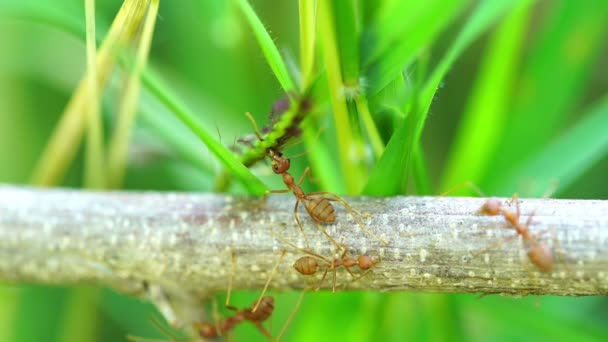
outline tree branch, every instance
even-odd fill
[[[108,286],[122,292],[137,293],[150,283],[171,291],[199,296],[226,290],[231,267],[230,251],[234,251],[236,258],[234,289],[261,289],[283,248],[288,251],[270,287],[278,290],[301,289],[311,286],[308,278],[299,274],[292,268],[294,260],[304,255],[272,236],[272,232],[302,247],[304,240],[293,218],[294,196],[271,196],[265,204],[261,199],[212,194],[136,192],[105,192],[1,186],[0,191],[0,281],[58,284],[90,283]],[[608,201],[524,199],[521,203],[523,221],[534,211],[531,230],[540,240],[553,248],[557,256],[554,270],[551,274],[542,273],[529,262],[523,243],[502,217],[482,216],[476,213],[485,200],[480,198],[421,197],[357,198],[347,199],[354,208],[372,215],[366,224],[371,231],[388,241],[389,247],[365,234],[343,208],[337,203],[337,224],[324,226],[334,238],[347,246],[354,257],[363,253],[381,256],[381,262],[360,280],[353,282],[344,270],[338,271],[338,283],[350,289],[437,292],[472,292],[509,294],[608,295]],[[334,252],[333,247],[315,227],[307,213],[301,208],[300,215],[314,251],[329,258]],[[331,280],[325,282],[324,287],[331,288]]]

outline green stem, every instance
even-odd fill
[[[87,128],[84,179],[85,188],[100,189],[105,186],[104,174],[103,129],[99,107],[99,99],[97,93],[96,37],[95,26],[95,0],[85,0],[86,45],[87,67],[86,82],[88,100],[86,106],[86,124]]]
[[[359,191],[363,182],[360,181],[367,178],[366,171],[363,165],[361,156],[364,154],[358,152],[358,145],[354,140],[351,124],[348,111],[345,100],[342,93],[343,86],[340,59],[337,47],[337,42],[334,27],[333,14],[330,2],[322,1],[319,4],[319,25],[323,37],[322,41],[324,52],[324,61],[328,79],[331,102],[335,121],[339,158],[346,187],[348,193],[355,193]]]
[[[300,0],[299,3],[300,27],[300,60],[302,76],[302,80],[301,89],[308,89],[308,87],[312,81],[315,61],[315,42],[316,38],[315,33],[316,25],[316,0]]]
[[[118,117],[118,121],[114,135],[109,147],[108,164],[108,171],[109,175],[108,184],[110,188],[117,188],[121,185],[126,172],[128,145],[131,134],[130,133],[134,122],[141,85],[140,76],[147,62],[158,12],[159,0],[152,0],[145,19],[142,34],[138,48],[135,63],[128,78],[124,91],[124,95],[120,104]]]

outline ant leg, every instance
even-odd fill
[[[296,199],[296,202],[294,208],[294,216],[297,224],[301,232],[304,237],[307,248],[310,249],[309,241],[305,232],[304,231],[303,226],[299,218],[298,213],[298,209],[300,201],[299,199]]]
[[[488,251],[489,250],[495,249],[504,244],[512,240],[516,239],[519,235],[520,234],[516,234],[512,236],[498,241],[493,243],[487,247],[480,250],[474,253],[471,253],[472,257],[476,257]]]
[[[231,271],[230,275],[228,288],[226,298],[225,306],[228,307],[230,306],[231,292],[233,284],[233,280],[235,272],[236,264],[235,259],[235,255],[233,250],[230,250],[231,256]]]
[[[342,246],[332,237],[331,236],[317,221],[313,219],[314,224],[316,225],[319,230],[323,233],[338,250],[344,250],[344,247]]]
[[[272,193],[273,194],[278,194],[287,193],[291,191],[290,189],[286,189],[284,190],[265,190],[264,194],[263,195],[263,201],[266,201],[267,197]]]
[[[337,271],[336,266],[332,261],[333,277],[333,282],[332,289],[332,293],[335,293],[336,291],[336,285]]]
[[[514,204],[518,204],[519,202],[519,197],[517,193],[514,193],[511,198],[510,200],[506,201],[506,204],[510,206],[512,206]]]
[[[299,297],[297,302],[294,308],[290,314],[288,318],[281,329],[276,339],[277,342],[279,342],[293,319],[298,311],[303,300],[305,293],[308,289],[304,289]]]
[[[386,246],[390,245],[386,241],[375,234],[368,229],[366,227],[362,222],[360,217],[369,217],[369,215],[365,215],[353,208],[343,199],[337,195],[330,192],[313,192],[306,195],[309,196],[317,196],[321,195],[332,196],[332,198],[327,198],[327,200],[340,202],[351,215],[356,222],[362,230],[375,239],[381,242]]]
[[[310,167],[306,167],[305,171],[303,173],[297,183],[298,186],[300,186],[305,179],[305,178],[310,172]]]
[[[347,271],[351,276],[354,280],[356,278],[352,271],[351,272],[350,266],[348,266],[344,265],[344,266]]]
[[[275,341],[275,340],[270,332],[259,322],[252,322],[257,329],[266,337],[271,341]]]
[[[217,303],[217,299],[215,297],[211,297],[212,299],[212,314],[215,327],[218,336],[221,336],[223,332],[221,325],[218,307]],[[232,307],[227,304],[226,303],[226,307],[232,310],[238,311],[238,309],[234,307]]]
[[[329,268],[326,268],[322,277],[318,283],[316,288],[315,291],[319,291],[322,284],[326,277],[329,270]]]
[[[254,132],[257,137],[260,141],[264,141],[259,132],[259,130],[256,122],[252,115],[248,112],[245,113],[245,114],[252,124],[253,128],[254,128]]]
[[[271,230],[271,235],[276,238],[280,240],[291,247],[303,253],[311,255],[311,256],[319,259],[329,264],[330,262],[328,259],[316,253],[309,249],[303,249],[297,246],[283,238],[277,235],[272,231]]]
[[[278,259],[273,268],[269,276],[261,294],[258,300],[252,310],[252,312],[255,312],[259,306],[267,290],[271,280],[277,269],[280,263],[284,257],[286,253],[286,249],[283,249],[281,255]]]

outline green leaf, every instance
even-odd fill
[[[528,180],[533,186],[532,193],[537,195],[546,192],[554,181],[557,181],[558,189],[564,189],[600,160],[608,155],[608,97],[605,97],[600,103],[590,110],[588,114],[573,127],[538,153],[522,162],[501,180],[498,192],[502,194],[512,193],[523,181]]]
[[[212,135],[207,131],[194,114],[178,101],[178,97],[154,75],[150,69],[143,72],[142,79],[143,83],[151,93],[155,96],[201,139],[209,149],[235,176],[243,184],[250,194],[262,195],[266,189],[265,185],[255,176],[251,173],[249,169],[242,164],[237,156],[227,148],[214,139]]]
[[[270,35],[257,15],[247,0],[235,0],[237,5],[243,13],[247,21],[250,25],[268,63],[285,92],[289,94],[297,91],[296,87],[289,74],[286,66],[281,56]]]
[[[510,14],[496,31],[491,39],[468,103],[460,123],[448,163],[445,169],[442,185],[443,191],[465,181],[470,181],[479,184],[490,164],[500,140],[503,135],[507,120],[507,108],[513,92],[519,57],[521,53],[523,39],[525,38],[530,9],[529,3],[522,4]]]
[[[590,85],[589,80],[597,66],[595,62],[601,55],[602,47],[605,46],[608,28],[605,24],[608,19],[608,1],[593,0],[584,2],[566,1],[552,3],[549,14],[534,42],[534,47],[523,69],[523,74],[519,82],[503,137],[491,162],[492,168],[487,171],[493,176],[481,184],[490,193],[500,195],[496,191],[502,187],[500,179],[506,176],[513,164],[523,159],[531,158],[544,148],[564,127],[570,118],[568,116],[584,98],[586,87]],[[517,190],[510,189],[509,194]]]
[[[372,171],[364,190],[364,194],[381,196],[394,195],[403,191],[407,182],[407,173],[409,169],[409,163],[414,145],[418,143],[423,130],[427,115],[435,93],[441,81],[453,63],[469,44],[483,32],[503,14],[517,2],[506,0],[497,1],[493,0],[486,0],[478,5],[476,9],[459,34],[454,43],[449,49],[424,86],[420,94],[416,111],[408,116],[397,129],[389,142],[384,153]]]
[[[457,15],[467,2],[458,0],[433,0],[431,1],[409,1],[393,2],[394,7],[389,6],[385,11],[379,11],[378,16],[372,25],[363,33],[361,51],[364,69],[368,87],[367,91],[368,95],[374,95],[380,91],[398,75],[412,62],[422,49],[431,45],[436,37]]]

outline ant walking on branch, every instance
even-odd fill
[[[525,224],[520,222],[520,205],[517,195],[514,195],[512,200],[516,206],[516,212],[509,211],[503,207],[501,201],[495,198],[488,199],[478,211],[482,214],[490,216],[502,215],[509,224],[513,226],[517,233],[522,236],[526,247],[529,260],[539,269],[543,272],[550,273],[553,269],[554,258],[551,249],[537,240],[530,232],[529,229],[534,213],[531,214]]]
[[[553,271],[554,259],[553,254],[550,248],[538,240],[531,234],[529,229],[534,213],[530,214],[525,224],[520,221],[521,212],[520,207],[520,202],[517,194],[514,194],[511,200],[507,202],[510,204],[515,203],[516,208],[515,212],[505,209],[501,201],[496,198],[491,198],[486,201],[479,210],[479,214],[493,216],[501,215],[516,231],[518,235],[521,235],[524,242],[529,260],[542,272],[549,273]],[[470,182],[466,182],[453,188],[442,194],[442,196],[446,194],[454,191],[464,186],[467,186],[476,192],[482,197],[487,197],[477,186]],[[491,246],[473,254],[478,255],[495,246]]]
[[[329,259],[309,250],[302,249],[282,238],[274,234],[273,235],[277,238],[293,248],[308,255],[297,259],[293,265],[294,269],[302,275],[313,275],[322,270],[323,274],[314,291],[318,291],[322,285],[329,271],[331,271],[333,276],[332,287],[332,292],[336,293],[336,287],[337,269],[343,266],[355,281],[361,278],[381,261],[379,256],[360,255],[357,259],[348,256],[348,248],[344,249],[339,258]],[[358,267],[364,272],[357,277],[350,269],[354,267]]]
[[[388,243],[367,229],[361,220],[365,215],[351,207],[344,199],[333,193],[324,191],[305,193],[300,186],[303,182],[305,178],[310,172],[310,168],[308,166],[296,184],[294,177],[288,171],[290,168],[290,159],[284,156],[277,147],[267,149],[266,154],[271,160],[271,164],[273,172],[281,175],[287,188],[283,190],[266,190],[265,197],[270,193],[285,193],[292,192],[296,198],[294,210],[294,217],[298,226],[304,237],[308,247],[309,242],[298,214],[299,203],[303,203],[304,207],[317,227],[340,251],[345,249],[337,243],[320,224],[332,224],[336,222],[336,212],[331,202],[337,202],[341,203],[357,223],[361,229],[371,236],[385,245],[388,245]],[[257,124],[250,113],[246,113],[254,128],[255,134],[260,141],[264,141],[258,130]]]

